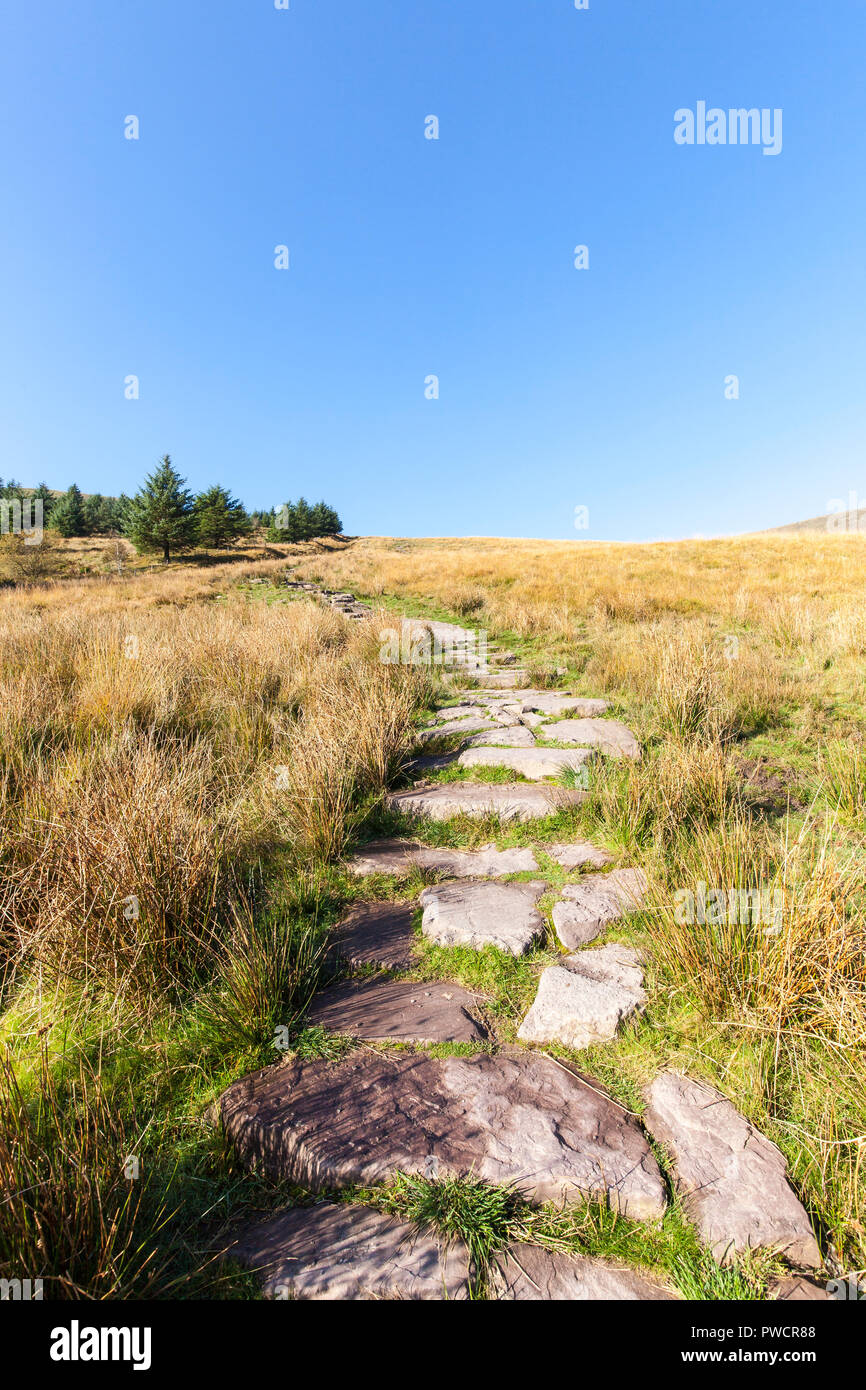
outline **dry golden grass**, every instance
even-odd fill
[[[112,1056],[135,1096],[125,1123],[132,1134],[142,1109],[181,1107],[170,1095],[201,1062],[156,1063],[186,1020],[216,1047],[216,1069],[266,1042],[275,1024],[297,1016],[316,980],[323,945],[317,908],[348,838],[398,772],[410,747],[412,717],[434,694],[429,669],[381,663],[378,638],[385,616],[354,626],[312,603],[279,603],[267,582],[285,570],[432,616],[450,616],[513,642],[538,681],[564,665],[572,688],[611,698],[645,744],[641,762],[604,767],[582,812],[586,829],[650,875],[652,903],[634,927],[652,957],[657,1024],[609,1049],[622,1083],[670,1063],[710,1079],[785,1147],[798,1187],[848,1263],[863,1258],[865,1120],[862,1051],[866,1035],[866,784],[860,740],[866,720],[863,538],[851,535],[773,537],[649,546],[497,541],[365,541],[273,548],[166,567],[146,566],[0,591],[0,979],[5,964],[7,1020],[26,1007],[34,1038],[58,1030],[64,991],[87,989],[111,1015],[157,1031],[148,1046],[99,1043],[104,1075]],[[142,1219],[115,1181],[112,1154],[126,1143],[118,1120],[103,1164],[92,1144],[111,1096],[76,1063],[69,1088],[12,1037],[36,1110],[11,1071],[0,1089],[0,1169],[28,1174],[52,1253],[45,1266],[69,1292],[109,1292],[147,1282],[154,1260],[130,1264],[126,1252],[155,1249],[134,1235]],[[750,920],[682,921],[674,909],[676,894],[698,884],[779,892],[784,905],[776,931]],[[0,1249],[0,1274],[37,1259],[32,1218],[18,1202]],[[62,1284],[71,1256],[62,1234],[67,1204],[95,1249]],[[744,775],[756,755],[768,758],[778,782],[768,810]],[[73,1173],[83,1153],[102,1184],[77,1208]]]
[[[292,845],[301,856],[327,860],[341,848],[360,799],[385,787],[407,746],[410,715],[427,687],[417,670],[381,665],[376,644],[335,615],[310,605],[274,606],[215,596],[236,568],[206,578],[183,568],[150,579],[109,580],[0,594],[0,740],[3,750],[0,814],[4,876],[0,899],[0,938],[8,958],[19,962],[34,958],[57,972],[98,971],[151,986],[175,986],[201,969],[207,936],[245,869],[275,845]]]

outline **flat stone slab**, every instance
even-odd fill
[[[639,759],[641,755],[640,746],[634,734],[619,721],[607,719],[575,719],[546,724],[539,732],[545,738],[559,743],[588,745],[597,748],[607,756]]]
[[[487,719],[487,710],[480,705],[463,704],[443,708],[435,713],[436,721],[444,722],[468,718]]]
[[[609,707],[609,702],[605,700],[579,697],[553,692],[530,693],[523,700],[523,708],[550,716],[573,712],[579,717],[591,718],[604,714]]]
[[[469,748],[489,746],[494,746],[506,748],[535,748],[535,739],[531,731],[522,724],[515,724],[508,727],[501,727],[493,730],[475,735],[469,739]]]
[[[363,851],[349,861],[348,868],[357,875],[380,873],[399,875],[408,873],[414,868],[441,873],[453,878],[476,878],[496,877],[522,872],[539,870],[533,850],[527,848],[497,849],[494,843],[486,844],[473,851],[417,845],[408,840],[388,839],[368,843],[363,847]]]
[[[329,951],[330,958],[356,969],[367,965],[392,970],[406,970],[413,964],[413,945],[415,938],[412,925],[413,909],[410,905],[398,905],[383,902],[358,904],[337,927]]]
[[[422,930],[425,936],[442,946],[468,946],[478,951],[488,944],[516,956],[523,954],[545,933],[545,921],[535,904],[548,886],[540,881],[501,884],[487,881],[475,883],[446,883],[425,888],[418,899],[423,907]]]
[[[738,1251],[764,1247],[781,1253],[794,1265],[820,1267],[822,1260],[807,1213],[787,1181],[785,1159],[777,1147],[750,1124],[725,1097],[708,1087],[671,1071],[658,1076],[649,1088],[645,1125],[656,1140],[669,1150],[675,1165],[676,1183],[687,1215],[719,1264],[729,1262]]]
[[[488,668],[485,672],[477,672],[477,678],[485,680],[491,687],[510,688],[516,687],[520,681],[525,679],[527,674],[525,670],[514,668],[506,668],[502,670],[496,670]]]
[[[497,727],[496,723],[488,718],[475,718],[470,717],[444,722],[432,727],[421,728],[414,731],[415,741],[424,743],[436,738],[452,734],[470,734],[490,730]]]
[[[408,815],[421,816],[435,820],[444,820],[462,814],[477,818],[492,815],[504,820],[515,819],[521,821],[550,816],[564,807],[580,804],[586,799],[588,792],[555,787],[544,788],[518,783],[504,784],[455,782],[426,788],[415,788],[389,794],[386,799],[388,808]]]
[[[385,980],[344,981],[326,989],[314,997],[306,1017],[307,1024],[321,1027],[328,1032],[373,1041],[416,1042],[478,1042],[486,1038],[486,1031],[473,1015],[477,1012],[477,997],[456,984],[448,982],[425,983]]]
[[[599,1259],[566,1254],[523,1243],[512,1246],[494,1262],[491,1279],[493,1294],[498,1301],[672,1301],[676,1296],[634,1270],[617,1267]]]
[[[586,875],[580,882],[565,885],[562,890],[563,899],[554,905],[552,915],[554,926],[560,940],[568,949],[573,950],[592,941],[625,913],[639,908],[644,900],[647,886],[645,875],[638,869],[616,869],[607,874]]]
[[[567,870],[571,870],[589,865],[600,868],[612,861],[612,854],[586,841],[578,841],[571,843],[556,843],[545,847],[545,851],[554,861]]]
[[[468,1250],[459,1240],[442,1249],[434,1233],[419,1233],[415,1227],[365,1207],[354,1205],[321,1204],[310,1208],[288,1209],[252,1226],[226,1254],[260,1274],[265,1296],[277,1299],[348,1301],[394,1299],[466,1299],[470,1268]]]
[[[624,946],[611,944],[599,949],[581,952],[542,972],[536,998],[518,1031],[518,1038],[528,1042],[558,1042],[575,1049],[587,1047],[613,1038],[623,1020],[646,1004],[646,995],[642,987],[643,976],[636,953]]]
[[[768,1299],[776,1301],[829,1301],[832,1296],[825,1285],[804,1275],[778,1277],[769,1284],[767,1292]]]
[[[462,752],[457,762],[462,766],[501,766],[506,767],[532,780],[539,780],[546,777],[558,777],[566,768],[578,772],[590,762],[594,755],[592,749],[580,749],[573,752],[553,749],[530,748],[472,747]]]
[[[245,1164],[258,1166],[269,1177],[289,1180],[313,1190],[390,1181],[396,1172],[465,1179],[471,1176],[493,1184],[515,1184],[529,1200],[573,1203],[588,1196],[604,1198],[616,1209],[635,1219],[655,1220],[665,1209],[665,1185],[640,1125],[594,1083],[592,1087],[550,1058],[516,1051],[441,1058],[415,1054],[358,1051],[338,1062],[287,1060],[235,1082],[220,1098],[220,1111],[226,1132]]]

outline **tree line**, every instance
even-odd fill
[[[0,498],[43,501],[43,525],[68,538],[113,533],[127,536],[142,552],[161,552],[166,561],[172,554],[198,547],[219,548],[250,535],[257,528],[266,528],[268,540],[295,541],[339,534],[343,526],[337,511],[323,501],[311,505],[305,499],[247,513],[242,503],[225,488],[215,484],[195,496],[172,464],[170,456],[166,454],[135,496],[106,497],[96,493],[85,498],[74,482],[66,492],[57,497],[43,482],[35,489],[25,489],[13,480],[0,483]]]

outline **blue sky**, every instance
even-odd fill
[[[292,0],[287,12],[267,0],[83,0],[29,4],[8,5],[0,61],[0,271],[5,329],[0,340],[2,476],[109,493],[132,490],[166,451],[195,488],[222,481],[253,507],[304,494],[334,502],[352,534],[526,536],[625,540],[745,531],[817,514],[853,489],[864,499],[864,254],[866,138],[862,99],[866,9],[860,0],[658,0],[595,0],[582,12],[569,0]],[[676,145],[674,112],[708,106],[783,109],[783,147]],[[589,269],[574,269],[575,245],[589,246]],[[275,269],[275,246],[290,247],[290,269]],[[426,116],[439,117],[439,140],[424,139]],[[139,117],[140,139],[124,138],[126,116]],[[124,380],[139,377],[140,399],[125,400]],[[725,399],[727,376],[739,377],[739,400]],[[589,508],[588,530],[573,528],[578,506]],[[425,378],[437,375],[439,399],[425,398]]]

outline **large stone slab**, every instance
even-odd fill
[[[527,672],[523,669],[510,667],[500,670],[489,668],[484,672],[478,672],[477,678],[485,681],[489,687],[512,688],[518,686],[520,682],[526,678]]]
[[[478,704],[464,704],[446,707],[436,712],[435,719],[440,722],[448,722],[467,718],[486,719],[487,715],[486,709]]]
[[[585,745],[596,747],[608,756],[639,759],[641,755],[640,746],[634,734],[624,725],[618,721],[609,719],[576,719],[555,722],[546,725],[538,732],[546,739],[560,743]]]
[[[226,1254],[259,1273],[266,1297],[278,1299],[340,1301],[403,1299],[419,1300],[466,1299],[470,1269],[467,1248],[458,1240],[443,1250],[434,1233],[419,1233],[415,1227],[361,1206],[327,1203],[308,1208],[288,1209],[253,1225]]]
[[[506,748],[535,748],[535,739],[531,731],[522,724],[515,724],[508,727],[501,727],[493,730],[475,735],[469,739],[469,748],[489,746],[494,746]]]
[[[780,1277],[771,1281],[767,1290],[768,1299],[776,1301],[829,1301],[832,1296],[828,1291],[826,1284],[801,1275]]]
[[[462,752],[458,760],[459,764],[466,767],[483,766],[504,766],[532,780],[539,780],[546,777],[558,777],[566,768],[578,772],[587,765],[594,755],[590,748],[571,751],[535,748],[472,747]]]
[[[573,712],[579,717],[593,718],[603,714],[609,707],[607,700],[578,697],[552,692],[533,692],[523,698],[523,709],[551,716]]]
[[[432,727],[422,728],[415,731],[416,742],[426,743],[435,738],[442,737],[453,734],[471,734],[484,731],[488,731],[497,727],[495,722],[487,718],[475,718],[470,717],[444,722]]]
[[[220,1110],[225,1129],[243,1161],[276,1179],[286,1179],[314,1190],[390,1181],[396,1172],[481,1179],[494,1184],[515,1184],[528,1200],[570,1202],[597,1196],[634,1219],[656,1219],[664,1213],[666,1188],[641,1126],[594,1083],[590,1085],[550,1058],[516,1051],[439,1058],[421,1054],[357,1052],[338,1062],[288,1060],[235,1082],[221,1097]]]
[[[535,1245],[520,1243],[512,1246],[494,1262],[491,1280],[493,1295],[499,1301],[666,1301],[675,1299],[675,1295],[634,1270],[615,1266],[599,1259],[554,1252]]]
[[[415,939],[412,924],[413,910],[411,906],[379,902],[358,904],[336,928],[329,950],[329,959],[356,969],[367,965],[392,970],[403,970],[409,968],[413,961],[412,945]]]
[[[586,791],[552,787],[537,787],[522,783],[496,784],[456,782],[423,788],[415,788],[389,794],[386,799],[389,809],[411,816],[420,816],[435,820],[445,820],[461,814],[476,818],[492,815],[504,820],[514,819],[522,821],[549,816],[566,807],[580,804],[588,795]]]
[[[424,983],[388,980],[345,981],[327,988],[314,998],[307,1013],[306,1022],[329,1032],[371,1041],[414,1042],[476,1042],[486,1038],[486,1031],[473,1015],[477,1012],[477,997],[458,985],[448,982]]]
[[[368,843],[349,863],[348,867],[353,873],[364,876],[376,873],[405,875],[414,868],[441,873],[453,878],[473,878],[498,877],[516,873],[537,870],[538,866],[533,850],[526,848],[515,848],[500,850],[491,842],[473,851],[417,845],[408,840],[390,839]]]
[[[560,940],[568,949],[573,950],[593,940],[625,913],[639,908],[644,900],[647,884],[645,876],[639,869],[618,869],[606,874],[587,875],[577,883],[567,885],[562,889],[563,899],[554,905],[552,916],[555,929]]]
[[[423,907],[422,930],[425,936],[442,946],[468,946],[478,951],[488,944],[516,956],[523,954],[544,934],[545,921],[535,905],[547,886],[543,881],[520,882],[501,884],[487,881],[475,883],[446,883],[425,888],[418,899]]]
[[[545,847],[545,851],[554,861],[567,870],[573,870],[587,865],[600,868],[611,862],[612,857],[609,852],[586,841],[577,841],[570,843],[555,843]]]
[[[807,1213],[787,1181],[785,1159],[777,1147],[750,1124],[725,1097],[708,1087],[671,1071],[658,1076],[649,1088],[645,1123],[652,1136],[669,1150],[675,1165],[676,1183],[686,1213],[719,1263],[728,1263],[736,1253],[752,1248],[768,1248],[783,1254],[793,1265],[820,1267],[821,1257]]]
[[[517,1032],[522,1041],[542,1043],[556,1041],[575,1049],[585,1048],[614,1038],[622,1020],[646,1005],[646,995],[642,987],[643,976],[636,954],[627,947],[611,944],[599,949],[581,952],[542,972],[535,1000]]]

